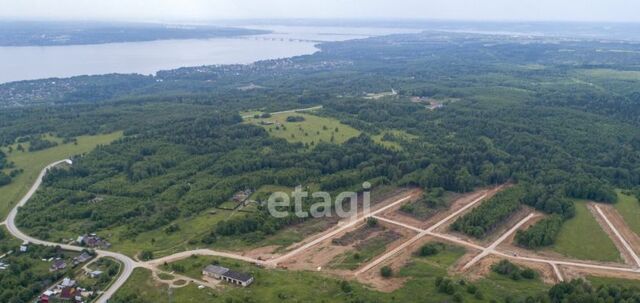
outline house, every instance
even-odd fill
[[[58,286],[63,289],[72,287],[76,285],[76,281],[69,278],[64,278],[63,280]]]
[[[92,257],[91,255],[86,252],[83,252],[82,254],[78,256],[73,258],[73,264],[76,265],[83,263],[91,259]]]
[[[50,295],[42,294],[38,299],[37,303],[49,303],[50,301]]]
[[[56,259],[51,266],[50,271],[56,271],[65,269],[67,265],[65,261],[61,259]]]
[[[95,248],[99,248],[108,249],[111,245],[110,243],[103,239],[102,239],[94,233],[92,233],[92,234],[80,236],[76,239],[76,242],[80,245],[84,245],[88,247]]]
[[[240,272],[233,271],[227,268],[221,266],[213,265],[209,265],[203,269],[203,275],[209,277],[221,280],[230,283],[238,285],[245,287],[249,285],[254,281],[254,277],[249,274]]]
[[[202,273],[205,277],[206,276],[217,279],[221,279],[222,275],[230,270],[227,268],[215,265],[209,265],[207,266],[206,266]]]
[[[95,278],[94,279],[99,277],[104,272],[97,270],[95,271],[89,272],[88,274],[91,278]]]
[[[246,287],[252,283],[254,279],[250,274],[238,272],[233,271],[229,270],[222,275],[222,280],[230,283],[240,285],[244,287]]]
[[[69,287],[65,287],[67,288],[63,288],[60,294],[60,298],[64,300],[70,300],[75,299],[76,296],[80,294],[79,293],[76,289],[77,288]]]
[[[28,242],[24,242],[19,248],[19,251],[22,252],[27,252],[28,248]]]
[[[238,193],[234,194],[233,199],[235,202],[241,203],[244,203],[249,197],[252,193],[252,191],[247,189],[247,190],[236,192]]]

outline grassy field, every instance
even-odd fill
[[[343,254],[337,256],[330,262],[329,267],[337,269],[346,269],[353,270],[359,267],[363,264],[371,260],[375,257],[385,252],[387,245],[393,242],[393,238],[385,237],[375,237],[362,241],[358,247]]]
[[[402,277],[411,278],[404,287],[392,293],[397,302],[451,302],[451,297],[437,292],[434,285],[437,278],[449,276],[448,269],[461,257],[465,254],[465,249],[456,246],[445,245],[445,249],[436,255],[425,257],[415,257],[398,273]],[[462,295],[464,302],[489,302],[493,300],[500,302],[505,302],[504,298],[507,296],[513,298],[522,298],[531,295],[536,295],[544,292],[550,287],[538,280],[530,281],[523,280],[515,281],[497,274],[492,273],[486,278],[478,280],[473,283],[483,295],[483,299],[478,299],[473,295],[466,292],[463,286],[458,285],[456,291]],[[450,276],[456,282],[464,278],[459,276]],[[415,293],[426,298],[421,300],[416,298]]]
[[[233,302],[246,300],[246,302],[343,302],[383,302],[452,302],[452,296],[438,292],[435,286],[435,279],[448,275],[448,268],[466,252],[463,248],[447,245],[445,250],[436,255],[427,257],[415,257],[403,268],[396,275],[409,280],[402,288],[390,293],[380,293],[353,281],[349,282],[350,290],[344,290],[339,279],[314,272],[299,271],[269,270],[242,262],[222,258],[205,256],[192,257],[176,262],[184,275],[197,279],[201,279],[201,270],[207,265],[216,263],[234,270],[250,273],[255,277],[255,282],[246,289],[227,285],[218,291],[204,290],[192,290],[194,298],[188,301],[203,297],[203,293],[212,292],[210,302]],[[452,277],[456,283],[456,292],[462,295],[464,302],[488,302],[494,299],[503,303],[505,295],[517,298],[540,294],[547,290],[548,286],[539,281],[515,281],[492,274],[488,279],[483,279],[473,282],[484,295],[483,301],[466,292],[466,286],[462,286],[457,283],[463,277]],[[145,281],[140,281],[136,284],[145,285],[144,293],[148,292]],[[149,302],[168,302],[163,299]],[[166,269],[173,270],[170,264]],[[158,287],[159,292],[163,287]],[[156,300],[156,295],[151,299]]]
[[[286,113],[282,114],[277,114],[269,118],[258,119],[252,118],[247,119],[248,123],[253,123],[261,126],[273,136],[286,139],[290,142],[300,142],[304,144],[314,145],[321,142],[332,142],[337,144],[341,144],[351,138],[360,135],[359,131],[335,119],[300,113]],[[288,116],[304,117],[304,121],[298,122],[286,122]],[[263,125],[267,122],[274,123],[270,125]]]
[[[13,150],[10,154],[4,149],[8,156],[8,160],[15,163],[16,168],[24,169],[24,172],[18,176],[7,186],[0,187],[0,218],[4,219],[8,214],[11,209],[28,190],[32,185],[40,172],[45,166],[53,162],[67,158],[71,156],[88,152],[95,148],[97,145],[108,144],[122,136],[121,132],[94,136],[82,136],[77,138],[77,145],[72,143],[66,144],[59,143],[56,147],[34,152],[25,152],[17,151],[14,145]],[[23,144],[25,150],[28,149],[28,144]]]
[[[217,302],[215,294],[213,290],[207,289],[199,290],[195,284],[190,284],[182,288],[170,289],[167,285],[154,281],[149,270],[138,267],[124,285],[118,291],[110,301],[122,303],[135,301],[140,302],[168,303],[173,302],[197,303],[202,302]]]
[[[618,202],[614,206],[616,209],[624,219],[626,223],[636,234],[640,235],[640,203],[635,196],[630,195],[626,195],[619,191],[618,192]]]
[[[390,131],[385,131],[380,134],[372,136],[372,139],[377,143],[391,149],[401,150],[402,148],[399,141],[411,141],[417,139],[417,136],[412,135],[400,130],[388,130]]]
[[[600,226],[591,213],[584,202],[576,202],[576,216],[564,223],[555,243],[551,249],[566,256],[585,260],[606,261],[621,261],[620,254],[612,241]]]
[[[593,276],[589,276],[585,279],[590,282],[594,287],[598,287],[602,285],[617,285],[627,287],[633,287],[638,288],[640,285],[640,280],[633,280],[616,278],[602,277]]]
[[[178,225],[180,230],[173,233],[167,233],[163,228],[139,234],[134,240],[119,240],[117,236],[112,239],[112,246],[111,250],[134,256],[143,250],[149,250],[153,252],[155,257],[159,257],[190,249],[201,248],[207,246],[198,241],[202,236],[215,229],[217,223],[229,217],[232,211],[214,209],[215,213],[211,212],[204,212],[196,216],[188,218],[181,218],[173,223]],[[118,228],[102,231],[105,234],[113,234],[118,235],[125,230],[121,227],[116,227]]]

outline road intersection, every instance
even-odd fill
[[[598,213],[633,257],[636,264],[629,266],[622,265],[618,266],[542,257],[520,256],[516,254],[499,250],[498,246],[530,220],[538,215],[532,213],[520,221],[487,247],[456,237],[456,236],[436,231],[440,228],[486,198],[488,194],[484,193],[480,195],[472,201],[426,229],[413,226],[384,217],[384,212],[411,199],[412,195],[405,196],[382,207],[368,213],[360,213],[306,243],[302,243],[296,248],[277,257],[267,260],[255,259],[235,253],[218,251],[207,249],[199,249],[177,253],[172,255],[144,262],[133,259],[121,253],[103,250],[95,250],[97,257],[111,257],[122,263],[123,267],[117,280],[108,287],[96,302],[101,303],[106,303],[127,280],[136,268],[146,268],[156,273],[165,271],[159,269],[159,266],[195,255],[217,256],[252,263],[270,268],[274,268],[284,261],[297,255],[326,240],[330,239],[365,222],[367,218],[373,217],[383,222],[396,225],[417,232],[415,236],[356,271],[355,275],[362,274],[387,261],[423,237],[429,236],[470,248],[480,252],[462,268],[466,270],[488,255],[494,255],[505,258],[527,262],[540,263],[550,265],[558,280],[563,282],[564,278],[559,266],[573,267],[614,272],[622,272],[640,275],[640,259],[631,246],[596,204],[595,208]],[[15,221],[19,208],[25,205],[37,190],[41,184],[44,177],[51,168],[66,163],[71,164],[70,160],[66,159],[52,163],[43,169],[34,183],[27,193],[10,212],[6,220],[2,223],[14,237],[30,243],[48,246],[57,246],[70,251],[83,251],[84,247],[40,240],[25,234],[16,226]],[[188,278],[189,280],[209,287],[209,283]]]

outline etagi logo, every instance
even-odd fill
[[[268,199],[267,209],[272,216],[278,218],[284,218],[290,215],[291,203],[293,199],[293,205],[294,215],[300,218],[304,218],[311,217],[316,218],[333,216],[334,210],[337,217],[346,218],[357,215],[360,207],[364,215],[370,211],[370,194],[371,184],[367,182],[362,183],[363,190],[361,193],[360,205],[357,192],[340,192],[333,201],[330,193],[321,191],[311,193],[310,196],[308,191],[303,191],[301,186],[296,187],[290,195],[284,192],[274,192]],[[313,202],[307,210],[303,209],[303,199],[313,198]]]

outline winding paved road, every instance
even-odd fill
[[[71,251],[83,251],[83,247],[45,241],[34,238],[20,231],[15,224],[15,219],[19,208],[25,205],[37,190],[41,184],[44,177],[48,170],[63,163],[72,164],[71,160],[66,159],[61,161],[54,162],[43,169],[32,186],[27,193],[10,212],[5,222],[7,229],[13,236],[21,240],[35,244],[49,246],[59,246],[63,249]],[[140,264],[127,256],[122,254],[101,250],[96,250],[97,257],[110,257],[120,261],[123,265],[120,276],[100,297],[96,302],[101,303],[106,303],[111,296],[125,283],[132,273],[134,268],[140,266]]]

